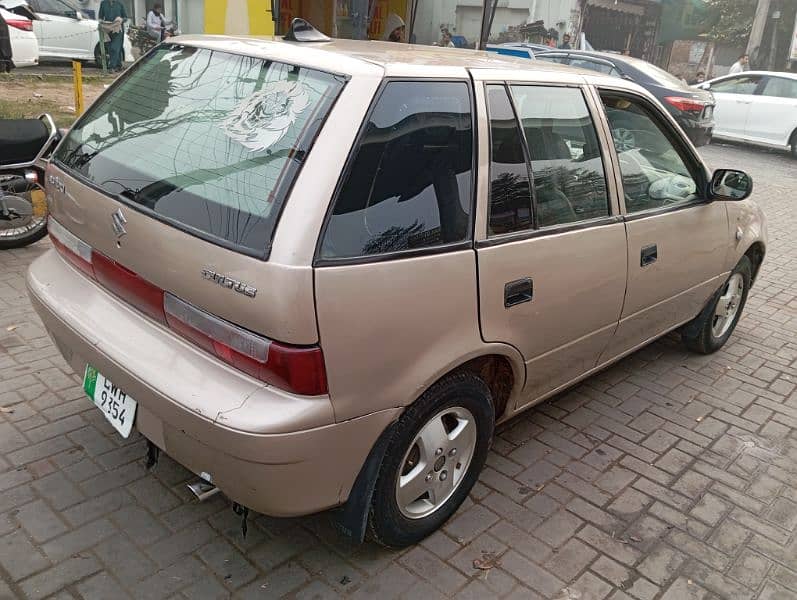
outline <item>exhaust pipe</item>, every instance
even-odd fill
[[[221,490],[213,484],[210,475],[206,473],[202,473],[199,480],[186,485],[200,502],[207,500],[219,492]]]

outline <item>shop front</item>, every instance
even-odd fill
[[[661,14],[661,7],[658,1],[644,0],[586,0],[582,30],[593,47],[600,50],[624,53],[650,61],[654,60],[656,36]]]

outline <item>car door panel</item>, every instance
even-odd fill
[[[706,188],[706,175],[701,164],[683,142],[668,115],[647,100],[629,93],[601,90],[609,123],[617,119],[634,123],[635,147],[617,147],[617,158],[623,189],[628,247],[628,278],[626,296],[617,332],[601,358],[601,363],[609,361],[695,317],[723,279],[728,239],[728,219],[726,205],[721,202],[705,202],[700,199]]]
[[[622,306],[626,280],[626,238],[624,224],[615,223],[482,248],[478,249],[479,292],[482,333],[485,341],[506,341],[518,348],[527,364],[527,382],[524,391],[524,401],[529,402],[576,378],[594,367],[598,357],[606,347],[615,330]],[[529,277],[533,283],[532,301],[509,307],[505,307],[504,290],[506,283]]]
[[[480,136],[481,150],[492,160],[479,171],[482,178],[488,171],[491,182],[480,189],[489,190],[487,238],[477,244],[481,328],[484,341],[509,343],[520,351],[526,364],[526,384],[515,408],[520,408],[572,382],[594,368],[599,357],[614,333],[621,311],[626,282],[626,230],[616,210],[613,177],[610,185],[605,178],[608,150],[605,140],[598,140],[591,111],[581,89],[512,84],[512,107],[501,108],[501,102],[510,103],[508,88],[488,84],[476,100],[488,104],[489,135]],[[506,296],[520,282],[525,282],[526,296]],[[513,181],[510,200],[504,200],[508,180]],[[534,220],[528,220],[528,206],[534,204]],[[512,148],[510,132],[518,139]]]
[[[747,135],[746,130],[751,107],[756,98],[755,93],[760,84],[761,78],[756,75],[746,75],[742,74],[711,83],[709,89],[714,95],[716,103],[714,110],[714,135],[743,140]]]
[[[602,360],[622,354],[696,316],[727,275],[722,273],[727,247],[728,230],[726,205],[720,201],[698,205],[654,216],[632,220],[627,223],[628,245],[628,281],[626,298],[617,332]],[[645,266],[641,265],[642,249],[654,244],[657,250],[657,261]]]
[[[767,77],[764,81],[759,94],[753,97],[746,126],[746,138],[759,143],[784,147],[788,146],[791,134],[797,129],[797,80],[778,77]]]

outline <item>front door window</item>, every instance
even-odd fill
[[[692,202],[699,198],[697,180],[683,156],[670,137],[675,132],[668,133],[663,122],[653,114],[653,110],[640,100],[630,99],[626,96],[601,93],[619,160],[627,212],[632,213]]]

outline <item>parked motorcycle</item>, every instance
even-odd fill
[[[47,161],[61,138],[61,134],[49,114],[43,114],[37,119],[0,120],[0,250],[17,248],[34,243],[46,235],[48,211],[44,188],[44,175]]]
[[[149,34],[146,27],[146,20],[142,20],[142,23],[138,26],[131,25],[128,29],[128,33],[132,46],[138,49],[142,56],[159,42]],[[164,39],[181,34],[175,21],[168,21],[165,24],[164,35]]]

